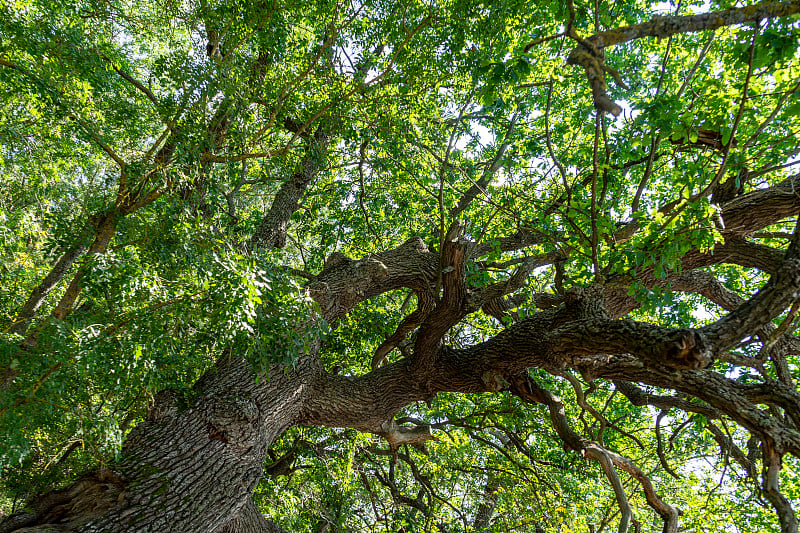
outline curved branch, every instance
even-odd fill
[[[439,262],[438,254],[429,251],[425,243],[418,237],[414,237],[394,249],[357,260],[352,260],[339,253],[334,253],[328,258],[322,271],[308,286],[311,296],[320,306],[323,317],[329,322],[335,321],[346,314],[362,301],[382,293],[399,288],[410,288],[420,291],[429,291],[431,283],[435,281]]]
[[[797,173],[766,189],[758,189],[734,198],[722,206],[721,217],[724,223],[723,233],[727,235],[732,233],[744,236],[796,214],[800,211],[800,173]]]
[[[659,408],[663,410],[668,410],[672,408],[680,409],[686,412],[692,412],[700,414],[709,419],[714,419],[719,418],[723,415],[720,411],[710,406],[693,402],[675,397],[656,395],[651,394],[643,391],[630,382],[615,380],[613,382],[616,388],[634,405],[638,406],[651,405]]]
[[[729,349],[768,323],[796,301],[800,295],[800,259],[790,258],[781,264],[777,271],[768,282],[755,296],[748,300],[726,316],[701,330],[706,337],[715,345],[718,351]]]
[[[671,15],[654,17],[649,21],[636,25],[619,28],[598,33],[586,39],[596,47],[603,48],[633,40],[649,37],[666,38],[677,34],[711,30],[715,30],[725,26],[753,23],[769,18],[783,17],[800,12],[800,3],[796,0],[792,0],[784,2],[766,1],[753,5],[707,13],[695,15],[677,16]]]
[[[760,22],[764,19],[787,16],[800,12],[800,2],[795,0],[784,2],[767,1],[754,5],[696,15],[678,16],[674,15],[656,16],[644,23],[600,32],[584,40],[577,37],[573,29],[571,36],[580,43],[569,55],[566,63],[579,65],[584,68],[591,87],[596,108],[617,116],[622,111],[621,107],[610,99],[606,91],[604,72],[610,72],[620,86],[619,75],[605,65],[603,61],[603,50],[610,46],[648,37],[667,38],[677,34],[714,30],[727,26]]]
[[[624,470],[640,483],[648,503],[663,519],[665,524],[664,531],[668,533],[677,533],[679,512],[675,508],[665,503],[657,494],[650,480],[633,461],[619,454],[610,451],[598,444],[582,438],[570,427],[562,400],[551,392],[541,387],[528,376],[519,376],[511,386],[511,392],[525,401],[545,404],[548,408],[554,428],[567,447],[582,452],[585,456],[598,460],[612,485],[622,515],[618,531],[627,531],[627,523],[631,515],[630,507],[614,467]]]
[[[389,353],[415,329],[421,324],[434,307],[434,301],[429,292],[423,290],[416,291],[417,303],[417,309],[403,319],[396,329],[392,336],[387,339],[376,349],[371,362],[371,368],[376,368],[386,362]]]

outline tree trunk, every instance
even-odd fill
[[[0,533],[15,531],[139,532],[144,531],[219,532],[281,531],[260,516],[250,498],[261,476],[267,450],[274,439],[293,423],[301,407],[310,376],[315,372],[307,358],[293,372],[277,366],[257,380],[249,365],[240,359],[224,354],[215,368],[205,374],[195,387],[196,399],[181,413],[168,396],[160,394],[146,421],[135,428],[127,438],[119,461],[113,467],[85,477],[69,488],[47,494],[32,504],[33,513],[12,516],[0,526]]]
[[[263,517],[253,501],[248,499],[237,515],[218,531],[218,533],[287,533],[284,529]]]

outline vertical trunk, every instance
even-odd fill
[[[483,531],[487,529],[495,509],[498,499],[497,490],[500,485],[498,480],[491,476],[484,488],[483,497],[483,501],[475,514],[475,518],[473,523],[475,532]]]
[[[268,446],[297,418],[313,370],[312,364],[302,364],[291,373],[277,367],[257,381],[248,363],[224,354],[216,367],[204,375],[195,388],[197,399],[182,413],[165,395],[150,413],[147,420],[135,428],[127,438],[119,462],[112,467],[81,479],[72,487],[46,495],[32,505],[33,511],[20,523],[20,517],[10,529],[10,520],[0,525],[0,532],[47,524],[63,531],[102,532],[170,531],[175,532],[220,532],[281,531],[275,525],[260,517],[250,497],[261,476]]]
[[[248,365],[239,359],[219,363],[216,372],[209,372],[199,384],[200,398],[186,412],[143,423],[127,440],[119,470],[127,484],[123,505],[85,525],[80,531],[217,531],[246,506],[261,475],[267,450],[272,441],[289,426],[299,410],[305,386],[299,373],[285,373],[283,369],[275,369],[269,377],[256,381]]]
[[[248,500],[236,516],[224,526],[216,533],[287,533],[286,531],[270,521],[265,519],[252,500]]]
[[[302,198],[321,170],[321,166],[330,141],[330,135],[319,127],[305,154],[299,163],[295,172],[281,187],[274,197],[272,206],[251,238],[249,245],[251,249],[264,248],[281,248],[285,247],[287,228],[291,217],[298,209]]]

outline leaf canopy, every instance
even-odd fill
[[[542,295],[562,295],[577,287],[603,286],[610,314],[668,327],[697,328],[717,320],[765,284],[791,237],[797,208],[766,204],[731,214],[736,198],[800,181],[800,8],[795,0],[780,14],[709,30],[642,36],[600,49],[601,79],[566,58],[597,35],[652,19],[741,8],[732,2],[587,2],[327,1],[13,1],[0,6],[0,367],[13,381],[0,395],[0,513],[12,513],[34,493],[112,460],[158,390],[177,389],[185,406],[194,400],[191,386],[222,352],[247,357],[259,370],[278,364],[290,368],[319,341],[321,365],[348,375],[368,374],[372,355],[425,298],[408,288],[376,295],[329,324],[306,288],[336,252],[350,258],[373,256],[419,236],[432,252],[443,253],[451,225],[457,221],[476,253],[466,261],[466,283],[472,289],[513,285],[514,300],[501,320],[481,311],[465,315],[442,339],[447,346],[469,347],[544,309]],[[565,448],[548,409],[505,394],[447,394],[407,407],[397,416],[407,424],[430,423],[437,441],[427,443],[427,454],[406,446],[393,454],[373,435],[338,429],[294,426],[273,445],[274,458],[287,458],[290,470],[268,470],[254,496],[265,514],[291,531],[312,531],[325,522],[337,531],[472,531],[487,511],[486,531],[609,531],[620,521],[619,502],[600,466]],[[639,385],[649,397],[672,397],[676,403],[633,402],[614,380],[531,369],[537,383],[562,400],[573,431],[633,460],[666,500],[683,511],[682,528],[710,531],[778,531],[779,518],[763,492],[759,440],[728,415],[709,415],[704,401],[644,382]],[[795,384],[800,372],[794,326],[797,304],[774,319],[782,344],[759,330],[717,359],[712,371],[743,385]],[[303,186],[286,208],[284,245],[259,247],[254,238],[297,175]],[[622,481],[640,531],[660,531],[662,522],[633,477]],[[780,474],[781,493],[794,505],[800,496],[797,458],[786,454]],[[618,116],[603,112],[592,83],[600,83],[623,112]],[[714,277],[713,288],[687,285],[689,271]],[[54,285],[42,290],[48,275],[70,255]],[[766,402],[776,418],[791,419],[790,409]],[[34,294],[42,297],[29,315],[20,313]],[[446,268],[431,285],[437,302]]]

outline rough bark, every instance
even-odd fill
[[[215,533],[288,533],[275,523],[264,518],[252,500],[248,499],[233,519]]]
[[[796,192],[800,186],[800,172],[783,180],[777,185],[763,189],[757,189],[737,197],[725,203],[722,207],[721,218],[723,222],[723,234],[735,234],[743,237],[748,236],[759,229],[775,223],[785,218],[796,214],[800,206],[800,198]]]
[[[81,502],[88,500],[89,491],[38,513],[37,522],[50,521],[74,531],[135,531],[139,530],[216,531],[227,526],[232,517],[240,517],[261,474],[267,449],[274,438],[293,423],[349,427],[384,435],[392,442],[406,442],[412,432],[387,423],[401,407],[443,391],[498,392],[533,365],[556,371],[572,367],[591,375],[648,383],[690,393],[764,438],[779,453],[800,453],[800,435],[751,403],[760,393],[707,370],[695,370],[708,364],[711,349],[700,332],[665,328],[606,317],[594,294],[568,294],[564,303],[516,323],[488,341],[462,350],[441,346],[425,366],[405,358],[361,376],[330,375],[316,367],[311,353],[294,372],[278,369],[256,382],[247,364],[230,353],[223,356],[214,371],[207,373],[195,387],[196,399],[183,413],[168,408],[158,409],[127,438],[120,462],[113,467],[112,485],[87,513]],[[323,299],[333,297],[337,279],[333,272],[351,272],[350,285],[337,288],[342,296],[360,300],[378,289],[370,286],[379,278],[394,286],[409,282],[389,259],[397,258],[387,252],[381,268],[369,267],[381,261],[374,258],[364,263],[349,260],[330,263],[319,277],[330,282],[316,293]],[[427,252],[410,242],[393,252],[407,257],[426,257]],[[786,391],[786,406],[798,407],[796,391]],[[340,307],[328,305],[330,319],[342,312]],[[229,527],[251,527],[247,518]],[[364,283],[360,292],[350,290],[360,278]]]
[[[290,218],[297,211],[300,201],[321,170],[330,139],[330,135],[322,127],[318,127],[313,137],[308,140],[308,147],[296,170],[277,192],[273,200],[272,206],[251,238],[249,246],[252,250],[263,248],[281,248],[285,246],[287,229]]]
[[[500,485],[496,478],[490,478],[485,485],[483,493],[483,501],[479,507],[475,514],[475,518],[473,522],[473,529],[477,532],[487,530],[498,500],[497,490]]]
[[[66,531],[96,532],[173,531],[278,531],[265,520],[258,520],[250,497],[262,473],[267,450],[273,439],[295,421],[308,384],[304,376],[313,372],[302,364],[294,373],[275,367],[257,382],[250,366],[239,358],[222,355],[215,369],[205,374],[195,387],[196,399],[183,413],[167,408],[158,409],[160,416],[151,416],[133,430],[126,440],[120,459],[106,475],[113,480],[113,488],[100,491],[90,478],[80,479],[78,488],[67,489],[70,499],[45,497],[36,504],[40,507],[29,526],[36,524],[54,524]]]

